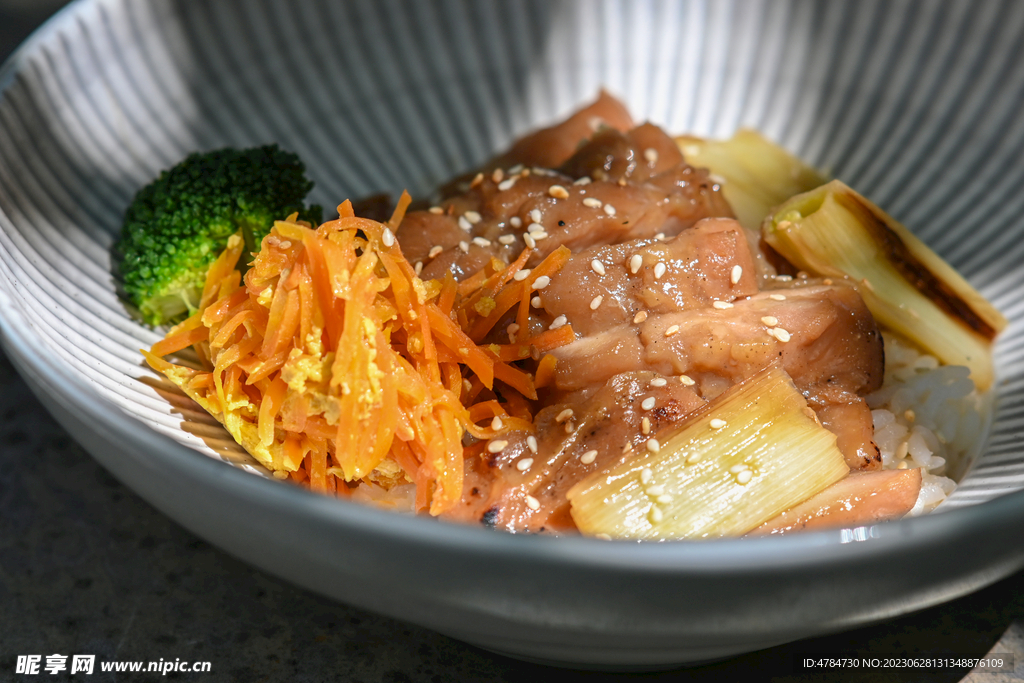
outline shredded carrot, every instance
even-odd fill
[[[242,239],[235,235],[208,271],[199,309],[145,353],[147,361],[223,423],[235,439],[276,475],[328,495],[343,496],[377,471],[399,472],[416,485],[415,509],[437,515],[453,508],[462,498],[464,459],[482,453],[483,441],[499,434],[534,430],[531,402],[537,399],[536,388],[551,385],[555,360],[547,354],[536,368],[536,379],[526,370],[536,357],[575,339],[569,325],[528,337],[531,293],[537,278],[558,272],[570,255],[564,247],[552,252],[524,278],[515,279],[534,252],[527,248],[510,264],[495,259],[460,283],[449,273],[440,281],[422,282],[394,239],[412,199],[404,192],[387,224],[355,216],[350,201],[338,206],[339,217],[314,228],[291,217],[276,222],[243,277],[237,269],[243,253]],[[516,344],[482,344],[499,320],[518,304],[517,318],[524,335]],[[199,371],[163,359],[192,345],[208,369]]]
[[[535,387],[542,388],[552,385],[554,381],[555,372],[557,360],[552,354],[546,354],[541,359],[538,365],[535,376]]]
[[[488,333],[502,316],[516,304],[520,302],[532,292],[534,283],[541,277],[554,275],[567,261],[571,253],[565,246],[561,246],[546,257],[537,267],[532,269],[529,276],[523,280],[513,283],[518,286],[506,286],[495,298],[495,306],[489,314],[473,324],[468,335],[474,340],[479,341]],[[521,329],[526,329],[522,322],[520,322]]]
[[[151,352],[157,356],[164,356],[182,350],[208,338],[208,329],[204,327],[200,327],[195,329],[169,336],[158,342],[152,347]]]
[[[524,359],[541,353],[545,353],[555,348],[566,345],[575,340],[575,333],[570,325],[565,325],[554,330],[546,330],[531,338],[520,342],[503,345],[498,345],[497,355],[501,361],[510,362]]]

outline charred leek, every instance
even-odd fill
[[[867,199],[837,180],[794,198],[779,207],[762,225],[764,239],[795,266],[812,274],[834,277],[848,276],[862,285],[861,293],[870,311],[881,323],[909,339],[948,364],[968,366],[978,390],[986,390],[993,381],[991,341],[1006,325],[1006,319],[949,265],[901,225]]]
[[[611,469],[596,472],[573,487],[568,493],[573,520],[584,534],[636,539],[705,538],[745,534],[844,477],[849,471],[833,434],[820,425],[787,374],[775,364],[745,382],[734,386],[662,439],[663,443]]]
[[[780,147],[753,130],[741,129],[730,139],[721,141],[685,136],[676,139],[687,163],[709,169],[721,182],[724,195],[742,225],[756,231],[771,209],[796,194],[805,192],[826,182],[826,178]]]

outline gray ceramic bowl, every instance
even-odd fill
[[[1019,3],[597,2],[363,2],[79,0],[55,17],[11,58],[0,74],[0,325],[4,347],[46,405],[101,463],[144,498],[194,532],[255,565],[330,597],[414,622],[512,656],[584,666],[660,666],[723,656],[886,618],[967,593],[1024,565],[1024,455],[1019,447],[1024,415],[1024,221],[1024,117],[1024,5]],[[173,405],[140,362],[138,350],[159,338],[130,319],[118,298],[108,255],[124,209],[136,189],[192,150],[275,141],[301,154],[318,184],[314,200],[331,207],[346,197],[407,188],[417,193],[487,157],[530,127],[552,121],[593,96],[601,85],[622,97],[636,115],[676,131],[721,136],[749,124],[860,189],[914,229],[1008,314],[1012,325],[998,343],[997,415],[983,457],[940,514],[863,528],[766,539],[644,545],[509,535],[386,513],[321,497],[259,476],[180,400]]]

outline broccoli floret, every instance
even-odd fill
[[[138,192],[126,211],[121,236],[115,248],[120,255],[120,271],[125,292],[148,324],[157,325],[177,321],[198,307],[207,269],[225,247],[229,236],[242,229],[248,251],[256,251],[275,221],[298,211],[299,218],[315,225],[321,222],[322,208],[314,205],[306,209],[302,203],[314,184],[305,177],[303,164],[296,155],[270,145],[241,150],[231,148],[192,154]]]

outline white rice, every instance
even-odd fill
[[[978,394],[969,376],[968,368],[960,366],[940,366],[939,361],[892,335],[885,335],[885,379],[882,389],[866,398],[873,415],[875,441],[881,452],[884,469],[922,468],[922,488],[916,504],[908,515],[913,516],[932,511],[950,495],[975,456],[986,426],[990,407],[990,396]]]

